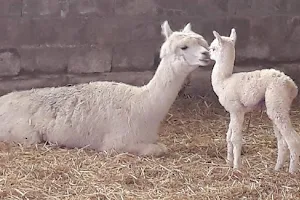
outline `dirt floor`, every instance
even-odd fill
[[[109,155],[88,150],[78,149],[69,150],[43,145],[30,148],[25,148],[15,145],[0,144],[0,199],[10,200],[27,199],[71,200],[122,199],[240,199],[300,199],[300,175],[291,175],[287,173],[288,162],[280,173],[273,171],[276,159],[276,140],[271,128],[271,124],[265,113],[256,112],[252,114],[249,128],[247,130],[247,124],[249,120],[249,114],[246,118],[243,151],[243,167],[240,173],[235,172],[228,167],[225,162],[226,150],[225,135],[228,124],[228,115],[218,103],[202,99],[181,99],[176,101],[165,121],[160,133],[162,142],[168,146],[170,153],[160,158],[142,158],[126,154],[118,155]],[[300,132],[300,104],[296,103],[291,112],[294,125],[297,131]]]

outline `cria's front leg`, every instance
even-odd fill
[[[227,150],[227,160],[226,160],[229,166],[232,167],[233,167],[233,145],[231,141],[232,129],[231,131],[230,124],[228,130],[226,134]]]
[[[230,144],[228,148],[229,152],[228,151],[229,163],[231,158],[232,160],[232,155],[233,153],[233,168],[238,169],[241,167],[241,159],[242,139],[242,130],[244,119],[244,113],[242,112],[231,112],[230,115],[229,134],[227,137],[228,137],[228,141],[230,141]]]
[[[160,156],[166,153],[167,151],[167,147],[165,145],[158,143],[140,143],[136,144],[130,148],[129,147],[129,152],[140,156]]]

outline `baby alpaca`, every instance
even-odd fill
[[[175,99],[185,79],[191,72],[199,67],[208,65],[210,60],[209,47],[205,39],[191,30],[191,25],[187,24],[182,31],[172,31],[167,21],[162,24],[162,32],[165,37],[165,41],[162,45],[160,55],[161,61],[155,75],[149,83],[141,87],[137,87],[122,83],[100,81],[68,87],[46,88],[14,92],[8,94],[0,98],[0,141],[15,142],[30,145],[46,141],[70,148],[80,148],[84,147],[102,151],[114,150],[118,152],[127,152],[138,155],[160,155],[166,152],[167,148],[163,145],[157,143],[159,126]]]
[[[289,114],[290,109],[293,99],[298,95],[298,88],[292,79],[283,73],[274,69],[266,69],[249,72],[239,73],[233,73],[235,55],[236,31],[232,28],[230,37],[220,36],[215,30],[213,33],[215,37],[214,41],[211,43],[210,48],[211,59],[216,61],[211,76],[213,89],[219,99],[220,104],[230,113],[230,119],[229,128],[227,132],[227,160],[232,167],[236,168],[240,168],[241,162],[242,134],[242,129],[245,113],[252,111],[257,107],[263,104],[266,108],[268,117],[272,120],[275,134],[277,139],[278,151],[277,162],[274,170],[279,170],[283,165],[287,158],[288,149],[290,152],[290,158],[289,173],[295,173],[299,162],[300,146],[300,136],[297,134],[292,126]]]

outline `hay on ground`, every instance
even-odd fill
[[[43,145],[27,148],[17,145],[0,144],[0,199],[10,200],[27,199],[71,200],[122,199],[204,199],[300,199],[300,176],[287,174],[288,164],[287,162],[283,171],[277,173],[273,171],[276,159],[276,140],[272,130],[272,125],[266,115],[259,112],[252,114],[250,127],[245,132],[242,158],[243,162],[243,168],[240,173],[234,171],[225,164],[226,150],[225,134],[228,126],[229,116],[217,102],[207,103],[211,101],[189,99],[179,99],[174,104],[161,129],[161,141],[169,147],[169,154],[159,158],[146,157],[142,158],[127,154],[111,155],[83,149],[64,149],[53,146]],[[291,114],[295,128],[299,133],[300,125],[300,119],[299,106],[295,106]],[[250,119],[248,114],[246,120]]]

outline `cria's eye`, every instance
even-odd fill
[[[189,46],[185,46],[181,47],[182,50],[186,50],[188,47]]]

